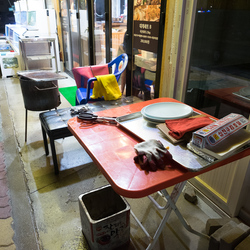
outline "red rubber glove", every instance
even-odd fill
[[[167,164],[168,164],[169,160],[172,160],[172,156],[169,152],[163,145],[160,141],[153,139],[136,144],[134,147],[137,154],[138,155],[134,157],[134,161],[140,165],[143,170],[151,171],[155,171],[158,169],[164,169]]]

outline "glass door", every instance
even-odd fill
[[[77,67],[81,65],[82,63],[81,51],[80,40],[80,29],[78,15],[79,17],[78,10],[78,0],[61,0],[60,3],[61,13],[62,33],[63,41],[64,61],[65,71],[66,71],[70,74],[73,67]]]
[[[112,6],[112,25],[111,34],[112,40],[111,51],[112,59],[116,58],[116,57],[125,52],[124,47],[124,37],[127,30],[127,0],[119,0],[121,1],[112,0],[111,4]]]
[[[97,65],[106,63],[106,35],[107,35],[105,31],[105,20],[107,20],[107,11],[105,7],[105,0],[95,0],[94,3],[94,27],[93,25],[94,31],[94,50],[95,64]]]
[[[102,64],[110,61],[118,56],[120,52],[119,48],[123,43],[125,33],[127,29],[127,0],[119,0],[121,1],[113,0],[94,0],[94,36],[95,40],[94,42],[95,50],[94,54],[96,64]]]
[[[64,63],[65,71],[69,72],[72,68],[72,58],[71,47],[70,40],[71,42],[70,35],[70,21],[69,14],[68,9],[69,11],[68,5],[68,1],[66,0],[62,0],[60,1],[61,15],[61,21],[62,31],[63,47],[64,59]]]
[[[133,64],[132,91],[133,95],[137,96],[145,100],[152,99],[150,98],[158,97],[159,93],[160,74],[163,34],[163,27],[165,16],[166,5],[166,1],[156,0],[146,1],[148,0],[134,0],[133,13]]]
[[[80,34],[80,38],[81,54],[79,54],[81,58],[81,66],[85,66],[89,65],[90,60],[89,51],[89,26],[88,15],[87,0],[80,0],[79,3],[79,12]]]
[[[118,55],[119,46],[123,43],[124,36],[126,29],[127,21],[126,23],[127,11],[127,0],[114,1],[108,0],[61,0],[61,10],[65,61],[65,67],[67,71],[71,71],[72,67],[103,64],[110,61]]]
[[[80,35],[79,30],[80,32],[78,17],[78,0],[71,0],[69,1],[70,5],[69,13],[70,15],[70,31],[72,55],[72,67],[79,67],[81,64],[81,58]]]
[[[111,26],[111,38],[110,55],[110,59],[114,59],[115,58],[123,53],[128,53],[126,50],[126,44],[127,38],[126,36],[128,35],[127,30],[127,18],[128,10],[127,6],[128,2],[127,0],[119,0],[121,1],[112,0],[111,3],[112,7]],[[126,72],[124,72],[121,76],[118,83],[120,87],[122,93],[125,94],[126,78]]]
[[[127,95],[133,94],[138,95],[143,94],[148,96],[143,99],[149,99],[158,95],[161,63],[161,53],[163,37],[164,14],[166,9],[166,1],[157,0],[147,1],[132,0],[134,1],[122,0],[61,0],[61,10],[66,72],[67,70],[70,74],[73,67],[92,65],[97,65],[107,63],[122,53],[127,53],[129,61],[126,71],[119,80],[119,84],[123,93]],[[139,81],[143,86],[136,92],[131,92]]]

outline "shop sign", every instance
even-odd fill
[[[134,48],[143,50],[155,53],[157,53],[158,42],[159,28],[160,12],[161,4],[161,0],[152,0],[148,1],[140,0],[134,0]]]

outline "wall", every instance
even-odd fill
[[[0,0],[0,33],[4,34],[5,32],[5,24],[14,24],[15,22],[13,11],[9,11],[10,6],[11,7],[10,3],[14,5],[13,2],[15,1],[11,0],[10,1],[4,0]]]
[[[244,192],[242,192],[241,196],[241,200],[243,200],[242,205],[242,207],[239,212],[239,216],[244,222],[250,226],[250,199],[247,197],[249,197],[250,189],[250,163],[249,161],[248,169],[246,174],[245,181],[243,185],[243,188]]]

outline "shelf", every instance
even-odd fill
[[[26,57],[28,61],[41,60],[50,60],[55,58],[55,56],[51,55],[37,55],[35,56],[26,56]]]
[[[22,55],[26,70],[36,69],[49,68],[52,66],[56,72],[58,72],[58,68],[56,56],[55,42],[55,38],[47,37],[49,38],[40,37],[38,38],[21,38],[20,42],[21,42]],[[53,63],[53,59],[54,61],[55,59],[54,64]]]

